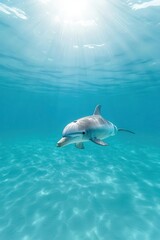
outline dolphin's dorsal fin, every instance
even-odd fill
[[[93,115],[101,115],[101,105],[97,105],[94,111]]]

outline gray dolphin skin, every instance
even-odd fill
[[[57,147],[62,147],[71,144],[75,144],[76,147],[80,149],[84,149],[84,145],[83,143],[87,141],[92,141],[92,142],[102,146],[107,146],[108,144],[101,140],[115,135],[116,135],[118,131],[124,131],[129,132],[134,134],[133,132],[125,129],[119,128],[117,128],[114,124],[109,121],[104,119],[101,115],[101,105],[97,105],[93,114],[93,115],[81,118],[74,121],[68,124],[64,129],[62,133],[62,137],[57,143]]]

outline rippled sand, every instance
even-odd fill
[[[96,240],[160,240],[160,231],[159,227],[160,221],[160,151],[158,147],[145,144],[132,143],[128,142],[123,143],[112,141],[112,145],[106,148],[97,146],[92,143],[86,144],[86,148],[82,151],[71,146],[60,149],[54,146],[56,140],[51,139],[45,140],[38,140],[17,140],[13,142],[1,142],[0,147],[0,183],[1,187],[0,208],[0,240],[7,240]]]

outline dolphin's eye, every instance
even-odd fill
[[[85,131],[83,131],[82,133],[84,136],[85,132]]]

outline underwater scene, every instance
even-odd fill
[[[160,0],[154,0],[56,0],[0,0],[0,7],[0,240],[160,240],[160,235]]]

